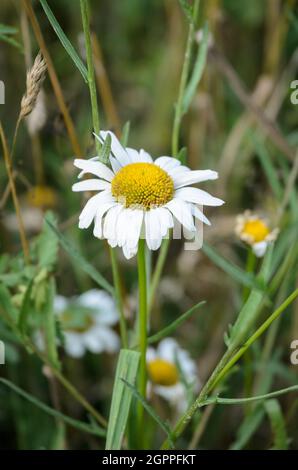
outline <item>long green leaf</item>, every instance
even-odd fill
[[[202,40],[198,49],[198,54],[190,80],[186,88],[183,99],[183,112],[185,113],[188,109],[195,94],[203,73],[205,67],[207,55],[208,47],[208,43],[209,35],[208,26],[206,23],[203,30],[203,35]]]
[[[282,196],[283,190],[277,174],[276,169],[273,164],[269,152],[268,152],[262,139],[258,138],[259,139],[255,139],[255,145],[258,157],[265,173],[268,181],[273,193],[279,201]]]
[[[254,288],[259,290],[264,291],[264,284],[258,280],[251,274],[244,271],[240,268],[234,264],[227,260],[222,256],[213,248],[204,242],[202,250],[207,257],[215,264],[221,269],[233,278],[234,280],[247,287]]]
[[[161,419],[157,414],[155,411],[148,403],[140,394],[134,386],[128,382],[126,380],[122,379],[125,385],[129,388],[136,399],[141,402],[141,403],[144,408],[148,413],[166,434],[172,448],[174,448],[174,445],[171,436],[171,430],[168,424]]]
[[[102,437],[106,434],[105,430],[98,426],[90,425],[74,419],[48,406],[32,395],[26,392],[9,381],[0,377],[0,383],[8,387],[19,395],[39,408],[51,416],[62,420],[66,423],[75,428],[88,433]]]
[[[114,294],[114,290],[110,283],[86,260],[78,250],[77,248],[72,245],[69,241],[48,219],[45,219],[47,223],[63,248],[67,252],[83,271],[84,271],[100,286],[107,291],[113,295]]]
[[[279,396],[292,392],[298,392],[298,384],[293,386],[289,387],[272,392],[265,394],[251,397],[243,398],[223,398],[218,396],[210,397],[205,401],[201,403],[201,406],[205,406],[213,403],[227,405],[241,405],[247,403],[256,401],[260,401],[278,397]]]
[[[34,280],[32,278],[28,285],[23,299],[20,311],[18,322],[18,327],[21,333],[24,334],[26,333],[28,318],[30,314],[31,302],[31,296]]]
[[[238,346],[245,340],[247,335],[254,324],[256,320],[259,310],[261,303],[264,298],[264,293],[259,291],[260,290],[253,289],[238,316],[235,323],[232,328],[230,337],[228,343],[229,350],[234,350]],[[268,282],[271,271],[271,265],[273,248],[274,247],[270,246],[267,251],[258,277],[261,282],[265,284]]]
[[[270,399],[265,402],[264,405],[266,411],[269,417],[274,437],[274,443],[273,450],[288,450],[288,444],[289,440],[287,436],[286,427],[285,421],[283,415],[279,402],[275,399]]]
[[[78,55],[76,51],[71,43],[63,31],[56,18],[54,14],[48,4],[46,0],[40,0],[40,2],[50,23],[58,37],[61,43],[72,60],[82,75],[86,83],[88,82],[88,73],[86,67]]]
[[[165,337],[170,335],[183,323],[201,307],[206,304],[206,301],[201,301],[177,318],[177,319],[157,333],[153,335],[148,338],[148,344],[152,344],[159,341]]]
[[[112,400],[107,433],[106,450],[117,450],[121,449],[122,441],[126,426],[132,399],[132,392],[124,384],[123,379],[130,384],[134,386],[140,358],[140,353],[135,351],[121,349],[119,357],[116,372],[113,390]]]

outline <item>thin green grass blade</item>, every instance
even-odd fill
[[[206,243],[204,242],[202,250],[207,257],[217,266],[229,275],[236,281],[245,286],[250,288],[254,288],[261,291],[264,291],[264,284],[257,279],[251,274],[247,273],[237,266],[229,261],[228,261],[218,253],[215,249],[211,247]]]
[[[155,411],[148,403],[140,394],[135,387],[128,382],[126,380],[122,379],[123,383],[129,388],[136,399],[141,403],[144,408],[153,419],[160,427],[165,433],[170,442],[171,448],[174,448],[174,446],[171,435],[171,430],[168,424],[169,423],[164,422],[157,414]]]
[[[208,47],[209,32],[207,23],[206,23],[203,30],[203,35],[202,40],[198,49],[198,54],[190,80],[186,88],[183,99],[183,114],[188,110],[192,100],[195,94],[203,73],[206,63]]]
[[[228,350],[235,350],[246,338],[256,321],[260,306],[264,298],[264,293],[258,290],[253,289],[238,316],[232,328],[228,342]],[[269,280],[269,278],[271,271],[271,266],[273,250],[273,245],[268,248],[263,261],[259,276],[258,277],[261,283],[266,285]]]
[[[259,137],[254,139],[255,144],[256,152],[268,181],[273,193],[278,200],[282,199],[281,198],[283,193],[283,189],[276,171],[276,169],[273,164],[272,159],[263,141]]]
[[[148,344],[152,344],[157,342],[161,340],[165,337],[169,336],[182,324],[201,307],[206,304],[206,301],[201,301],[177,318],[177,319],[157,333],[153,335],[148,338]]]
[[[101,287],[114,296],[114,290],[110,283],[89,263],[78,250],[77,248],[73,246],[65,236],[46,218],[46,222],[49,226],[63,248],[71,257],[78,266],[84,271]]]
[[[90,425],[74,419],[48,406],[32,395],[26,392],[9,381],[0,377],[0,383],[8,387],[22,397],[42,410],[46,413],[55,418],[62,420],[66,423],[75,428],[84,432],[95,435],[101,437],[105,436],[105,430],[101,428],[97,425]]]
[[[286,426],[284,418],[279,402],[275,399],[270,399],[265,402],[264,406],[269,418],[271,425],[272,433],[273,431],[274,441],[273,450],[288,450],[288,446],[289,440],[287,435]]]
[[[88,80],[88,73],[86,67],[82,61],[71,43],[63,31],[56,18],[54,14],[48,4],[46,0],[39,0],[46,15],[50,23],[64,48],[80,72],[84,79],[87,84]]]
[[[136,378],[140,357],[140,353],[135,351],[121,349],[116,370],[113,392],[108,427],[106,445],[106,450],[120,450],[127,423],[132,397],[132,391],[124,384],[123,380],[134,386]]]

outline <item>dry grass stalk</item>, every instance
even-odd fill
[[[8,176],[10,188],[12,195],[13,201],[18,222],[20,237],[23,251],[25,260],[28,264],[29,260],[29,247],[25,232],[23,220],[21,212],[15,184],[14,179],[12,165],[11,156],[8,147],[6,137],[3,129],[1,121],[0,123],[0,136],[2,144],[5,164]]]
[[[46,63],[40,51],[37,56],[31,69],[27,72],[26,87],[26,92],[22,99],[21,104],[21,108],[20,112],[19,119],[20,120],[29,115],[33,110],[36,104],[39,93],[41,90],[42,84],[45,78],[47,67]]]

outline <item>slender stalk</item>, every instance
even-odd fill
[[[122,299],[121,284],[121,279],[115,250],[110,249],[110,253],[112,268],[114,284],[117,304],[120,316],[120,330],[122,345],[122,347],[126,349],[128,346],[127,330]]]
[[[38,44],[41,50],[43,56],[46,61],[48,69],[48,72],[52,85],[58,104],[62,114],[72,147],[74,152],[76,156],[82,156],[82,151],[78,140],[73,122],[64,99],[63,93],[56,73],[52,59],[49,53],[40,27],[32,6],[30,0],[22,0],[22,3],[25,9],[30,21]]]
[[[193,20],[189,27],[189,29],[186,48],[183,65],[180,83],[177,103],[176,103],[172,137],[172,152],[173,156],[177,157],[179,150],[179,137],[181,122],[183,115],[183,100],[186,86],[188,80],[191,60],[195,29],[198,17],[199,7],[200,0],[195,0],[193,8]]]
[[[4,131],[0,121],[0,135],[2,143],[4,158],[6,169],[8,176],[10,188],[12,195],[15,210],[19,228],[19,232],[23,251],[25,260],[28,264],[29,260],[29,247],[26,235],[22,216],[21,212],[18,198],[14,179],[12,166],[11,159]]]
[[[198,397],[195,401],[182,417],[181,417],[176,426],[173,433],[172,439],[176,439],[181,435],[188,423],[192,418],[194,414],[202,405],[205,402],[208,395],[226,375],[247,350],[269,327],[281,314],[298,296],[298,287],[268,318],[255,332],[235,354],[230,357],[228,357],[226,352],[209,379],[201,391]],[[163,443],[162,449],[168,449],[170,444],[168,440]]]
[[[88,77],[88,82],[90,94],[92,113],[93,126],[95,134],[99,135],[100,127],[98,107],[96,86],[93,59],[92,45],[90,29],[90,16],[89,5],[88,0],[80,0],[81,12],[83,27],[84,31],[86,54],[87,59]],[[97,154],[100,155],[101,146],[99,140],[95,139]]]
[[[146,266],[145,239],[140,239],[138,249],[138,259],[139,293],[139,316],[138,320],[139,332],[139,344],[141,356],[140,360],[139,379],[139,392],[144,398],[146,395],[146,388],[147,380],[146,361],[147,339],[147,289]],[[138,427],[140,434],[140,439],[143,434],[143,426],[144,410],[142,404],[139,402],[138,411]]]
[[[177,158],[179,151],[179,139],[181,123],[184,112],[183,107],[183,99],[189,75],[194,38],[195,29],[198,18],[200,0],[195,0],[193,8],[193,20],[189,27],[187,42],[179,88],[177,103],[176,102],[175,110],[172,134],[172,156]],[[170,239],[165,239],[162,244],[156,266],[152,279],[149,303],[149,311],[152,306],[156,291],[164,266],[170,244]]]

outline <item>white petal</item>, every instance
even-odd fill
[[[175,189],[185,186],[205,181],[209,180],[213,180],[218,178],[218,173],[214,171],[208,170],[197,170],[199,171],[182,172],[180,175],[178,174],[174,177],[173,178]]]
[[[126,148],[126,150],[130,157],[131,162],[135,163],[140,162],[141,162],[140,157],[140,155],[138,151],[132,148]]]
[[[155,349],[151,347],[148,347],[146,353],[146,360],[147,362],[151,362],[152,360],[156,359],[157,356],[156,353]]]
[[[177,190],[175,193],[175,197],[176,197],[180,198],[185,201],[203,205],[214,206],[219,206],[223,204],[225,202],[218,198],[212,196],[208,193],[207,192],[197,188],[187,187],[186,188],[182,188]]]
[[[179,349],[180,349],[178,343],[172,338],[164,338],[159,344],[157,349],[157,353],[159,357],[172,363],[175,363],[176,357],[176,355]]]
[[[141,162],[143,162],[152,163],[153,161],[153,160],[150,154],[144,150],[142,148],[139,153],[139,157]]]
[[[154,162],[154,163],[162,168],[167,171],[171,170],[172,169],[181,165],[181,163],[178,159],[166,156],[164,156],[157,158]]]
[[[88,179],[90,180],[85,180],[74,184],[72,187],[72,191],[76,192],[85,191],[98,191],[106,189],[110,187],[110,183],[107,183],[109,182],[98,179]]]
[[[115,174],[123,167],[121,165],[116,158],[111,155],[110,158],[110,162],[113,170]]]
[[[155,209],[156,214],[159,218],[160,228],[161,232],[161,236],[164,237],[167,235],[169,229],[173,228],[174,224],[173,219],[173,217],[171,213],[167,208],[163,207],[158,207],[160,208]]]
[[[96,327],[87,332],[84,336],[84,343],[88,350],[94,353],[99,353],[104,351],[111,352],[115,352],[119,350],[120,344],[119,338],[117,334],[109,328],[105,327]]]
[[[88,228],[91,224],[94,218],[103,193],[101,193],[92,197],[88,200],[79,217],[79,228],[84,229],[84,228]]]
[[[145,223],[146,239],[147,245],[150,250],[156,250],[160,247],[162,239],[160,221],[155,209],[151,209],[145,213]]]
[[[209,220],[198,207],[193,204],[191,204],[191,206],[192,214],[198,219],[208,225],[212,225],[211,224]]]
[[[144,212],[141,210],[131,209],[129,213],[127,209],[126,211],[127,214],[129,214],[126,223],[127,227],[124,235],[125,239],[123,245],[125,245],[126,249],[130,249],[134,252],[137,247],[138,243],[141,233],[142,223],[143,225]]]
[[[123,208],[124,207],[119,204],[110,209],[107,214],[104,221],[103,233],[104,237],[109,241],[110,246],[115,247],[117,244],[117,224],[119,215],[123,209]]]
[[[252,248],[253,248],[253,251],[257,257],[263,257],[266,251],[268,243],[266,241],[262,241],[262,242],[255,243]]]
[[[69,300],[65,297],[60,295],[56,295],[54,299],[54,309],[55,313],[59,314],[66,310],[69,304]]]
[[[188,204],[184,201],[178,198],[174,198],[168,203],[167,203],[166,207],[170,210],[176,219],[188,230],[192,232],[195,232],[196,230],[192,214],[190,205]]]
[[[85,351],[85,347],[82,341],[82,335],[75,333],[69,332],[65,332],[65,349],[69,356],[76,358],[80,358],[84,355]]]
[[[94,236],[100,239],[103,237],[103,218],[106,212],[110,209],[119,204],[115,201],[109,201],[111,202],[106,202],[101,204],[98,208],[96,212],[95,219],[94,228],[93,232]]]
[[[96,138],[100,140],[102,144],[104,142],[108,134],[111,136],[111,150],[114,156],[122,166],[129,164],[131,161],[129,156],[125,149],[119,141],[115,134],[110,131],[102,131],[101,130],[99,138],[98,136],[94,134]]]
[[[98,161],[93,161],[81,159],[75,159],[74,161],[74,165],[78,168],[84,171],[80,173],[80,176],[83,176],[83,174],[88,173],[94,174],[96,176],[111,182],[114,177],[114,174],[107,166],[102,163]]]

